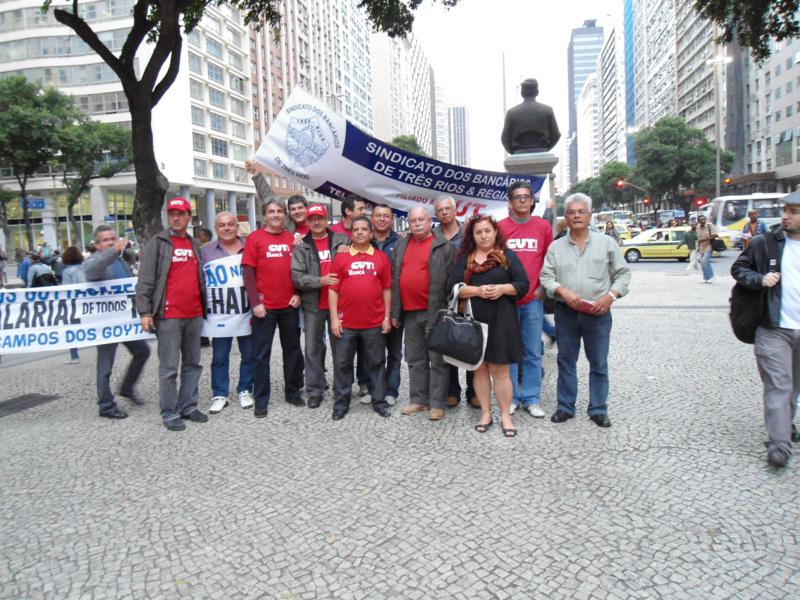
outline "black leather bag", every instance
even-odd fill
[[[753,344],[755,340],[755,334],[757,329],[763,321],[768,309],[767,288],[753,289],[742,286],[737,283],[732,289],[730,300],[730,311],[729,316],[733,332],[737,339],[748,344]],[[771,266],[769,271],[780,272],[780,257],[774,235],[770,233],[764,234]]]
[[[470,370],[474,370],[482,363],[488,335],[488,326],[474,319],[472,315],[471,304],[467,299],[465,303],[464,314],[458,312],[458,292],[465,284],[459,283],[454,286],[449,308],[439,310],[436,315],[433,326],[428,334],[426,343],[429,350],[442,354],[446,363]]]
[[[727,247],[725,243],[722,239],[718,237],[714,237],[711,241],[711,247],[713,251],[718,252],[723,252],[727,250]]]

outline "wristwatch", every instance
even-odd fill
[[[615,295],[610,291],[608,291],[607,294],[612,298],[612,302],[616,300],[619,297]]]

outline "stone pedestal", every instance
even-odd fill
[[[558,162],[558,156],[548,152],[530,153],[507,155],[504,161],[504,167],[508,173],[513,173],[546,177],[539,194],[539,200],[534,210],[535,215],[542,216],[548,207],[552,210],[554,227],[556,222],[555,215],[555,191],[553,170]]]

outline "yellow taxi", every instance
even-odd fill
[[[677,227],[648,229],[628,240],[623,241],[621,250],[626,261],[631,263],[637,262],[641,259],[669,259],[683,261],[688,260],[690,252],[686,244],[686,233],[691,230],[689,226],[679,226]],[[727,249],[731,248],[731,242],[728,236],[723,234],[719,236],[725,242]],[[714,252],[713,256],[718,256],[718,252]]]

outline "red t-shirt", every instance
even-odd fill
[[[344,227],[343,222],[344,221],[340,221],[329,228],[332,233],[336,233],[345,235],[352,240],[352,232]]]
[[[507,247],[515,252],[526,270],[530,283],[529,290],[525,296],[517,301],[517,304],[526,304],[532,301],[534,294],[539,286],[539,277],[547,251],[553,239],[552,227],[546,220],[533,215],[527,223],[517,223],[510,216],[498,222],[498,227]]]
[[[198,258],[195,254],[193,246],[188,237],[171,236],[173,250],[170,268],[168,272],[165,299],[164,318],[193,318],[203,316],[200,293]]]
[[[301,237],[305,237],[310,231],[308,225],[304,223],[304,224],[300,225],[296,225],[296,233],[300,235]]]
[[[329,248],[329,239],[326,235],[326,238],[313,240],[319,256],[320,264],[320,277],[327,275],[331,272],[332,262],[331,252]],[[328,291],[330,286],[323,286],[320,291],[319,310],[329,310],[329,298]]]
[[[248,236],[244,248],[242,260],[242,265],[253,266],[256,271],[256,281],[259,298],[266,309],[278,310],[288,308],[292,296],[296,293],[291,278],[291,259],[294,241],[294,235],[286,230],[279,234],[270,233],[264,229],[259,229]]]
[[[349,252],[338,252],[333,260],[332,271],[339,276],[339,284],[330,287],[339,294],[338,303],[338,314],[344,328],[353,329],[364,329],[380,327],[386,314],[383,298],[383,290],[391,288],[391,266],[385,253],[373,249],[372,255],[365,252],[359,252],[353,255]]]
[[[399,284],[402,307],[403,311],[428,310],[428,297],[430,281],[429,266],[430,254],[434,235],[431,235],[423,241],[417,241],[413,236],[409,239],[403,259],[400,274]]]

